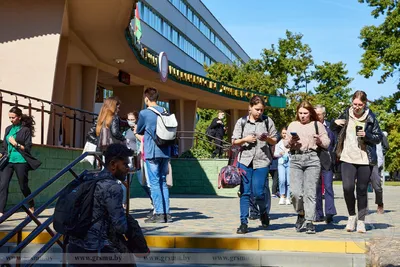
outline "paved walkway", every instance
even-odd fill
[[[400,225],[400,203],[397,198],[400,187],[388,186],[384,188],[385,214],[381,215],[375,214],[374,193],[369,193],[370,213],[366,220],[368,230],[367,234],[347,233],[344,229],[347,218],[347,214],[341,186],[335,186],[335,202],[338,214],[334,219],[334,223],[330,225],[323,223],[316,223],[317,235],[307,235],[303,233],[295,233],[294,226],[296,216],[292,206],[278,205],[279,199],[272,199],[271,218],[271,226],[266,229],[261,229],[259,220],[249,222],[249,233],[244,237],[283,239],[303,238],[312,239],[334,239],[367,240],[374,237],[386,237],[389,243],[391,237],[396,236],[400,237],[400,233],[396,230]],[[170,199],[173,222],[166,224],[148,224],[144,223],[145,216],[149,210],[150,202],[148,198],[134,198],[130,199],[131,212],[138,220],[146,235],[158,235],[224,237],[240,237],[235,233],[239,223],[239,197],[232,198],[213,196],[191,195],[173,195]],[[0,231],[9,231],[14,227],[25,217],[25,213],[17,213],[0,226]],[[48,209],[40,217],[43,222],[54,210]],[[23,230],[28,231],[33,229],[35,225],[31,223]]]

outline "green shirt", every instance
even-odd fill
[[[8,141],[11,136],[13,136],[15,140],[18,132],[21,128],[21,125],[13,125],[9,133],[6,137],[7,142],[8,144],[8,148],[9,162],[12,163],[26,163],[26,161],[18,150]]]

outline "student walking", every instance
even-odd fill
[[[338,141],[336,149],[337,156],[340,157],[344,196],[349,215],[346,230],[349,232],[356,230],[360,233],[366,233],[365,222],[365,218],[368,212],[368,201],[367,190],[373,168],[377,163],[376,145],[382,140],[382,133],[375,115],[367,106],[367,94],[363,91],[358,90],[354,93],[352,99],[352,106],[344,111],[332,124],[330,128],[338,133]],[[356,216],[356,199],[357,203],[358,216]],[[357,198],[355,197],[354,192],[355,187],[356,189]]]
[[[292,197],[292,202],[298,215],[296,223],[296,231],[300,232],[305,229],[307,234],[315,234],[315,227],[312,222],[315,220],[316,200],[316,191],[321,169],[320,162],[317,152],[318,147],[326,149],[329,145],[330,140],[327,134],[325,127],[318,121],[316,113],[312,105],[308,101],[303,101],[297,106],[296,121],[290,123],[287,130],[289,133],[284,141],[285,147],[290,150],[290,181]],[[315,127],[318,127],[318,135]]]
[[[270,146],[276,145],[277,136],[275,125],[272,119],[267,118],[269,126],[267,130],[266,124],[263,118],[263,114],[265,107],[265,103],[263,98],[259,96],[255,96],[251,98],[249,105],[249,114],[246,118],[245,124],[242,128],[242,119],[238,120],[235,126],[232,137],[232,144],[241,146],[241,151],[238,155],[238,167],[244,170],[246,174],[241,183],[240,212],[240,220],[241,224],[237,230],[237,234],[244,234],[248,232],[249,205],[251,193],[252,193],[259,208],[261,224],[265,228],[269,226],[269,217],[266,206],[265,187],[268,182],[266,178],[268,174],[268,167],[271,162],[273,156],[271,152]]]

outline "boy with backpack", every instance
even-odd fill
[[[175,138],[177,123],[174,115],[169,115],[164,108],[157,105],[159,95],[157,89],[153,88],[147,88],[144,93],[144,102],[148,108],[140,111],[136,134],[144,135],[144,158],[150,187],[151,197],[153,201],[154,209],[154,215],[144,221],[147,223],[156,223],[173,222],[169,210],[169,190],[165,180],[169,170],[168,166],[170,155],[171,146],[175,143]]]
[[[60,197],[55,209],[54,220],[54,226],[57,232],[67,235],[69,238],[68,253],[75,254],[119,253],[119,249],[110,239],[109,235],[110,231],[120,235],[128,233],[128,223],[126,215],[122,205],[123,193],[121,186],[116,182],[124,180],[128,172],[129,157],[133,153],[125,145],[119,144],[112,144],[107,149],[105,153],[105,167],[101,172],[85,176],[83,182],[63,198]],[[74,203],[71,211],[68,212],[69,203]],[[80,266],[80,263],[74,264],[74,266]]]

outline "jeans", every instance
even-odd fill
[[[148,175],[148,179],[150,186],[151,198],[153,201],[154,208],[155,210],[155,214],[169,214],[169,191],[166,182],[166,176],[168,172],[168,166],[169,158],[157,158],[155,159],[149,159],[145,161],[146,167],[146,174]]]
[[[279,191],[281,196],[284,195],[288,198],[290,198],[290,164],[289,162],[285,164],[279,164],[278,166],[279,186]]]
[[[264,188],[265,196],[266,207],[266,211],[269,215],[270,212],[271,206],[271,193],[269,187],[268,175],[267,175]],[[255,199],[253,193],[251,193],[249,205],[250,205],[250,216],[256,217],[260,217],[260,212],[259,210]]]
[[[372,186],[375,192],[375,204],[379,205],[383,205],[383,195],[382,182],[381,177],[379,173],[379,169],[378,166],[374,166],[372,171],[371,178],[370,178]]]
[[[299,154],[291,155],[290,171],[292,202],[295,209],[298,214],[304,214],[307,221],[315,221],[316,199],[316,193],[320,172],[321,167],[319,158],[316,152],[311,152],[304,154]]]
[[[359,220],[364,221],[366,216],[368,212],[368,198],[367,191],[373,167],[369,165],[360,165],[342,162],[341,166],[342,174],[342,183],[344,192],[344,196],[349,215],[352,216],[356,215],[355,206],[356,200],[354,192],[355,186],[356,188],[357,199],[358,217]]]
[[[267,210],[266,209],[266,203],[265,188],[266,178],[268,174],[268,167],[256,169],[253,170],[252,163],[247,167],[244,165],[239,163],[239,167],[246,172],[245,178],[243,177],[241,185],[242,190],[242,194],[240,200],[240,220],[242,224],[247,224],[247,220],[249,215],[249,206],[251,194],[255,195],[254,196],[260,212],[260,214],[264,214]]]
[[[316,215],[317,219],[322,219],[324,216],[323,208],[322,191],[322,180],[323,180],[325,191],[325,215],[335,215],[337,214],[334,202],[333,180],[333,171],[322,170],[321,175],[323,179],[319,179],[317,190]]]

